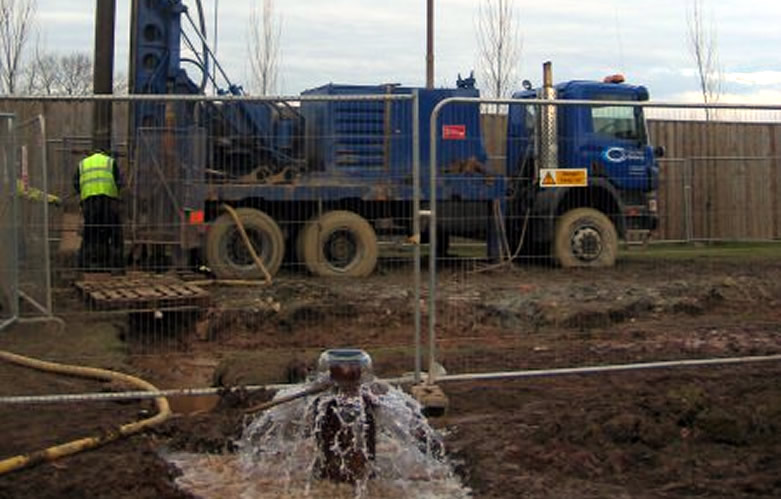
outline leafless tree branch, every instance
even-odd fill
[[[251,74],[251,84],[255,92],[261,95],[268,95],[277,91],[280,57],[280,44],[282,25],[280,18],[275,12],[273,0],[262,0],[262,5],[253,4],[250,15],[248,48]]]
[[[33,94],[54,95],[57,84],[59,63],[55,54],[48,53],[43,43],[38,38],[34,51],[34,60],[28,65],[31,76],[28,86],[28,93]]]
[[[489,97],[498,98],[507,97],[517,85],[519,78],[519,73],[523,44],[518,22],[518,11],[514,0],[483,0],[479,7],[476,25],[479,51],[479,65],[481,77]]]
[[[36,0],[0,0],[0,84],[4,93],[15,95],[19,78],[22,72],[22,61],[25,48],[34,27],[37,10]]]
[[[65,55],[49,52],[39,38],[36,43],[32,59],[26,67],[27,80],[26,85],[27,92],[31,94],[80,96],[89,94],[92,90],[92,60],[90,54],[76,52]]]
[[[60,57],[60,87],[63,95],[73,96],[77,96],[89,94],[92,89],[92,60],[89,54],[85,53],[73,53]]]
[[[690,53],[696,68],[699,87],[704,103],[713,103],[718,101],[722,92],[723,76],[718,57],[717,34],[715,26],[711,23],[710,27],[705,27],[703,0],[691,0],[691,6],[687,13],[688,39],[688,45]],[[706,110],[706,117],[710,119],[710,113]]]

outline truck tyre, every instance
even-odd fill
[[[232,217],[226,213],[217,218],[208,231],[206,242],[206,256],[207,264],[219,279],[233,279],[252,280],[264,278],[264,273],[257,266],[246,246]],[[281,264],[284,254],[284,236],[276,222],[266,214],[258,210],[249,208],[240,208],[236,211],[255,250],[270,275],[275,275]]]
[[[553,246],[553,256],[562,267],[609,267],[614,266],[618,250],[618,236],[614,225],[609,218],[599,211],[589,208],[576,208],[565,213],[557,220]]]
[[[300,233],[298,243],[300,258],[312,274],[323,276],[365,277],[371,274],[376,266],[378,255],[378,247],[376,233],[370,224],[362,217],[350,211],[331,211],[308,223]]]

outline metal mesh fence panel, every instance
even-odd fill
[[[113,155],[121,175],[119,209],[123,240],[120,262],[110,259],[93,265],[84,260],[85,203],[76,191],[78,163],[93,153],[88,126],[76,122],[76,116],[91,116],[91,101],[66,100],[46,102],[53,115],[48,121],[51,192],[59,201],[49,207],[54,312],[67,321],[68,344],[55,354],[60,360],[94,363],[124,357],[137,369],[166,370],[165,388],[258,382],[289,382],[311,372],[321,350],[347,346],[365,348],[374,355],[378,375],[397,376],[414,370],[415,251],[414,222],[416,111],[412,94],[386,87],[368,88],[377,95],[363,95],[367,87],[329,89],[297,99],[131,99],[113,102]],[[31,205],[22,224],[38,228],[39,205]],[[95,351],[74,346],[83,342],[107,346]],[[44,271],[44,263],[24,266]]]
[[[461,99],[443,106],[432,139],[437,141],[438,200],[437,209],[438,252],[436,266],[433,342],[437,359],[449,374],[501,372],[770,355],[781,352],[776,316],[765,308],[778,299],[780,290],[773,282],[781,261],[779,231],[777,134],[780,115],[776,109],[714,109],[705,115],[701,108],[626,105],[619,102],[556,102],[557,127],[540,126],[539,115],[552,106],[535,100],[514,102],[505,115],[483,116],[482,136],[450,136],[447,129],[470,121],[469,105],[490,109],[490,102]],[[452,166],[470,141],[486,144],[485,159],[467,173]],[[471,195],[472,214],[455,212],[467,204],[465,193]],[[497,191],[484,190],[486,185],[505,182]]]
[[[84,212],[73,182],[80,160],[92,153],[88,127],[74,128],[78,116],[90,116],[91,101],[48,101],[49,142],[33,151],[20,147],[19,171],[26,171],[33,188],[45,188],[38,169],[44,149],[49,155],[50,203],[23,201],[25,292],[46,303],[36,284],[44,281],[47,262],[52,264],[54,312],[65,317],[74,340],[108,344],[108,350],[63,349],[59,356],[91,360],[122,354],[135,368],[168,371],[168,388],[202,384],[251,382],[254,374],[276,383],[310,373],[318,353],[327,347],[356,346],[376,353],[380,374],[397,377],[416,366],[416,313],[421,310],[423,335],[433,322],[432,353],[450,374],[583,366],[777,352],[773,314],[758,313],[740,325],[733,312],[769,310],[779,291],[768,277],[778,271],[775,241],[779,236],[776,128],[772,110],[748,112],[740,123],[734,109],[728,122],[699,122],[689,109],[655,108],[639,114],[635,105],[557,103],[555,140],[560,168],[537,168],[543,139],[534,135],[540,103],[481,105],[481,101],[448,103],[431,127],[432,102],[416,108],[412,94],[352,95],[365,89],[326,87],[322,92],[293,99],[129,99],[113,102],[114,137],[112,151],[124,181],[120,190],[121,260],[90,268],[83,261]],[[52,253],[46,260],[39,235],[48,220]],[[421,197],[420,235],[416,236],[414,198],[417,184]],[[589,132],[570,127],[571,113],[582,113]],[[22,144],[42,144],[30,120]],[[570,221],[569,232],[561,229],[562,214],[588,208]],[[612,252],[616,264],[605,266],[597,260],[603,252]],[[575,261],[564,266],[554,251],[569,253]],[[421,271],[430,255],[436,256],[434,272]],[[434,184],[427,168],[433,158],[439,176]],[[576,167],[562,176],[563,157]],[[423,165],[417,178],[412,171],[417,160]],[[537,206],[541,192],[552,201]]]
[[[15,146],[14,137],[14,116],[2,114],[0,118],[0,175],[0,239],[2,243],[0,247],[0,330],[4,329],[18,316],[18,301],[17,228],[17,185],[14,155]]]
[[[21,310],[22,316],[43,314],[50,315],[52,310],[51,297],[49,238],[49,204],[58,204],[59,201],[48,196],[45,121],[43,115],[20,123],[17,128],[21,189],[19,216],[20,231],[18,255],[19,259],[19,290],[26,306]]]

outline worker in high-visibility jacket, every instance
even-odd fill
[[[83,218],[82,244],[79,258],[81,267],[86,270],[109,271],[121,270],[123,266],[124,245],[120,207],[120,191],[123,187],[123,180],[117,162],[102,150],[96,150],[80,162],[74,176],[73,183],[75,189],[80,195]]]

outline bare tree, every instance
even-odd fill
[[[687,13],[688,37],[688,45],[691,56],[696,67],[699,87],[704,103],[713,103],[719,101],[723,83],[723,75],[718,59],[717,36],[715,26],[711,23],[710,27],[705,26],[703,0],[691,0],[691,7]],[[706,110],[706,118],[710,118],[709,110]]]
[[[38,65],[34,59],[32,62],[25,64],[22,71],[23,83],[23,92],[30,95],[37,93],[37,87],[40,77],[38,70]],[[35,55],[37,58],[37,53],[39,42],[36,45],[36,51]]]
[[[277,90],[280,56],[281,20],[275,12],[273,0],[262,0],[262,5],[253,4],[250,15],[248,48],[251,73],[251,83],[255,92],[261,95],[269,95]]]
[[[89,54],[76,52],[64,55],[48,52],[39,43],[36,47],[33,60],[27,67],[27,89],[30,94],[81,96],[92,92],[92,60]]]
[[[25,48],[33,29],[37,7],[36,0],[0,0],[0,84],[2,84],[2,91],[7,94],[16,94],[18,81],[22,72],[22,60]]]
[[[93,65],[91,57],[88,53],[73,53],[67,55],[61,56],[59,60],[60,71],[59,86],[61,95],[75,96],[88,95],[92,90],[92,69]]]
[[[484,88],[487,88],[489,96],[495,98],[507,97],[516,86],[518,82],[523,43],[518,21],[518,12],[515,0],[483,0],[479,7],[476,26],[480,59],[478,63]]]
[[[28,93],[35,94],[54,95],[57,90],[57,86],[59,75],[59,61],[57,55],[46,51],[45,45],[39,38],[36,43],[34,54],[34,59],[28,66],[28,82],[27,89]]]

